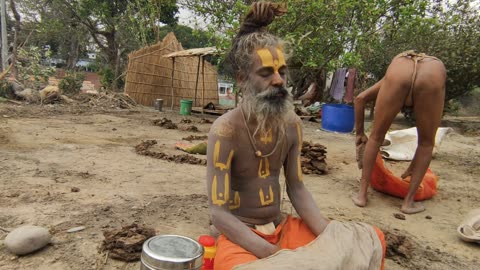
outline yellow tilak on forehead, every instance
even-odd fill
[[[271,52],[268,48],[264,48],[257,50],[257,54],[258,54],[262,62],[262,66],[265,67],[271,67],[273,68],[275,73],[278,73],[279,70],[282,66],[286,65],[285,58],[283,52],[278,48],[276,48],[276,51],[278,59],[274,59],[274,58]]]

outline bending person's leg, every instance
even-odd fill
[[[387,76],[385,77],[378,95],[377,98],[372,131],[367,142],[364,154],[362,174],[358,194],[353,196],[352,199],[355,205],[362,207],[366,205],[367,201],[367,193],[370,182],[371,176],[380,145],[383,143],[385,135],[394,119],[403,105],[403,101],[408,93],[408,89],[401,85],[403,84],[397,80],[393,80],[388,77],[389,72],[387,72]],[[397,67],[390,71],[394,74],[400,72]]]
[[[445,93],[443,72],[436,72],[440,74],[428,74],[432,80],[419,81],[419,86],[417,92],[414,97],[414,109],[416,117],[416,122],[418,137],[418,143],[414,158],[411,165],[411,179],[409,189],[401,207],[401,211],[407,214],[414,214],[425,210],[423,204],[414,201],[414,197],[418,188],[424,177],[430,163],[432,157],[432,153],[435,142],[435,135],[440,124],[443,111]],[[432,67],[429,71],[433,70],[440,67]]]

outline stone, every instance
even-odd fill
[[[8,251],[16,255],[24,255],[35,251],[40,249],[49,244],[51,240],[51,236],[48,229],[41,227],[37,226],[27,225],[18,228],[14,230],[7,235],[5,239],[4,244]]]

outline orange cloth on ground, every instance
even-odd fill
[[[281,249],[295,249],[299,247],[304,246],[313,241],[316,237],[302,220],[288,215],[286,221],[278,225],[273,235],[266,235],[254,229],[251,230],[272,244],[279,244]],[[238,265],[259,259],[255,255],[229,240],[224,235],[220,235],[217,241],[217,250],[214,263],[214,270],[229,270]],[[383,232],[374,226],[375,230],[383,247],[382,270],[384,269],[384,260],[386,252],[386,245]]]
[[[390,171],[386,168],[381,155],[378,153],[372,174],[371,181],[371,186],[376,190],[400,198],[405,198],[408,192],[411,177],[410,176],[403,180],[399,177],[397,177]],[[418,201],[432,198],[437,192],[437,185],[438,177],[428,168],[416,193],[413,200]]]

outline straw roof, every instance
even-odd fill
[[[218,91],[217,72],[215,67],[206,61],[202,61],[202,54],[198,55],[185,55],[179,58],[168,58],[164,56],[174,53],[190,51],[192,50],[184,50],[173,33],[169,33],[162,41],[154,45],[146,47],[134,52],[130,53],[126,78],[125,92],[138,103],[148,106],[153,106],[156,99],[164,99],[163,103],[164,107],[179,106],[182,99],[187,99],[196,101],[192,106],[203,106],[211,102],[218,105]],[[211,50],[198,49],[204,52]]]
[[[168,58],[179,57],[198,56],[203,56],[207,55],[218,54],[219,52],[216,47],[208,47],[204,48],[196,48],[187,50],[179,51],[165,55],[164,57]]]

